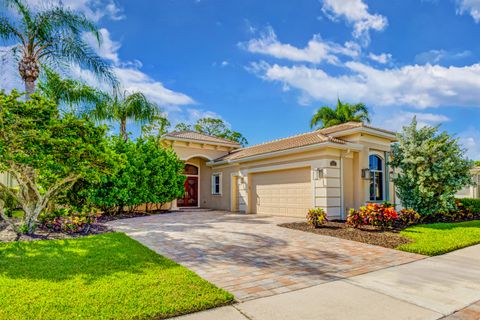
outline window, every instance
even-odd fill
[[[194,166],[195,165],[186,164],[184,168],[184,174],[187,175],[198,175],[198,167]]]
[[[221,195],[221,189],[222,177],[221,173],[216,173],[212,174],[212,194],[215,195]]]
[[[370,201],[379,201],[383,200],[384,186],[384,171],[383,160],[379,156],[375,155],[370,155],[369,159],[370,179]]]

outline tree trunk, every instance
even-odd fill
[[[40,73],[40,67],[38,61],[33,57],[27,56],[23,56],[19,63],[18,69],[19,73],[25,84],[25,88],[28,96],[34,93],[35,89],[35,82],[38,78]]]
[[[120,127],[120,131],[121,135],[125,142],[126,141],[128,140],[128,138],[126,126],[126,119],[121,119]]]

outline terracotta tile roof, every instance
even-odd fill
[[[341,124],[327,128],[318,130],[318,132],[325,134],[331,134],[336,133],[342,131],[358,128],[362,128],[360,127],[371,129],[385,133],[393,135],[397,135],[396,134],[395,132],[384,129],[373,127],[365,124],[361,122],[355,122],[351,121],[346,123]]]
[[[239,143],[235,142],[225,139],[205,134],[193,131],[175,131],[165,134],[163,137],[177,138],[191,140],[201,141],[225,145],[229,145],[233,147],[239,147],[240,145]]]
[[[231,160],[235,160],[257,155],[278,151],[281,151],[326,142],[330,142],[340,144],[348,143],[346,141],[330,136],[332,134],[352,129],[363,127],[383,132],[389,134],[396,134],[394,132],[365,125],[365,124],[357,122],[349,122],[331,127],[297,135],[252,146],[238,149],[232,151],[228,154],[215,160],[216,161]]]
[[[241,159],[247,157],[276,151],[280,151],[316,144],[326,142],[331,142],[339,144],[345,144],[346,142],[342,140],[322,134],[317,131],[310,132],[268,142],[252,146],[231,151],[229,154],[214,161]]]

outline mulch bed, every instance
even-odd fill
[[[343,222],[328,221],[321,228],[315,228],[304,222],[302,223],[298,222],[279,224],[280,227],[283,227],[312,233],[340,238],[384,247],[393,249],[403,244],[412,242],[408,239],[399,235],[397,230],[392,230],[384,231],[372,226],[363,226],[357,229],[348,226]]]
[[[91,235],[107,233],[113,231],[108,227],[99,223],[95,224],[92,224],[88,232],[89,233],[72,233],[74,234],[59,232],[54,232],[38,228],[33,235],[30,236],[26,235],[22,235],[19,239],[16,234],[9,226],[5,228],[0,227],[0,242],[28,241],[47,240],[55,240],[76,238]]]
[[[119,220],[124,219],[134,218],[148,216],[160,214],[164,214],[173,213],[173,211],[165,210],[153,210],[148,212],[144,211],[140,211],[128,212],[118,213],[110,215],[102,215],[98,220],[98,222],[103,223],[111,221]]]

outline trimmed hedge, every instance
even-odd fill
[[[460,202],[466,207],[467,207],[475,213],[480,213],[480,199],[468,198],[462,198],[460,199],[456,199]]]

